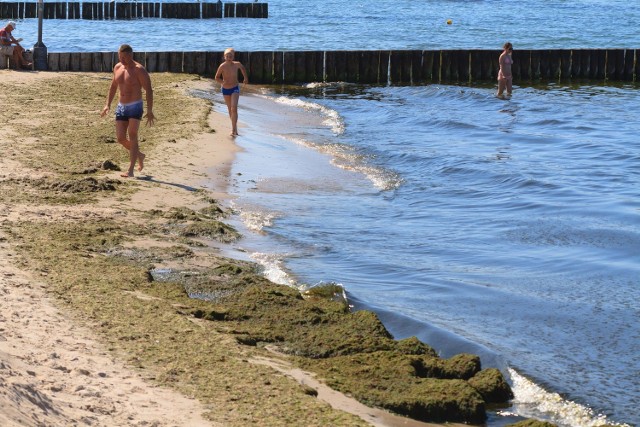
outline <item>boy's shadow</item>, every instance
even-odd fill
[[[182,184],[170,182],[162,181],[154,179],[152,175],[145,175],[136,177],[139,180],[149,181],[151,182],[172,186],[192,192],[197,190],[199,189],[193,187]]]

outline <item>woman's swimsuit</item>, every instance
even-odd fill
[[[501,63],[500,69],[498,73],[498,80],[512,80],[512,75],[511,75],[507,77],[505,76],[502,70],[502,65]],[[513,59],[509,56],[507,55],[504,59],[503,61],[505,65],[512,65],[513,63]]]
[[[238,85],[235,86],[235,87],[227,89],[227,88],[222,87],[222,94],[225,96],[229,96],[233,94],[234,93],[240,93],[240,90]]]

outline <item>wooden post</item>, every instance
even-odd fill
[[[110,3],[105,3],[105,10],[104,8],[105,15],[105,19],[114,19],[116,18],[115,7],[115,2],[108,2]]]
[[[38,17],[37,16],[37,3],[35,2],[27,2],[29,3],[25,3],[25,16],[24,14],[25,19],[34,18]]]
[[[531,50],[519,50],[514,57],[517,58],[520,64],[520,79],[524,80],[528,80],[528,81],[532,79],[531,62]]]
[[[69,66],[68,70],[76,72],[81,71],[81,53],[79,52],[74,52],[69,54],[70,58],[69,59]]]
[[[58,3],[54,3],[55,7],[55,18],[60,19],[67,19],[67,3],[65,2],[56,2]]]
[[[192,74],[205,75],[206,73],[206,52],[184,52],[184,72]]]
[[[139,63],[144,67],[146,68],[146,52],[133,51],[133,60]]]
[[[320,51],[310,51],[305,53],[305,62],[307,82],[319,82],[323,81],[323,72],[324,52]]]
[[[87,72],[95,71],[93,68],[93,54],[89,52],[84,52],[80,53],[79,63],[79,67],[80,71]]]
[[[346,81],[346,55],[344,51],[327,51],[325,54],[325,60],[326,64],[325,73],[325,77],[326,81],[336,82],[337,81]]]
[[[60,54],[61,53],[49,52],[47,57],[48,63],[48,70],[53,71],[58,71],[60,70],[59,66]]]
[[[589,78],[594,79],[601,80],[605,79],[606,75],[606,50],[600,49],[592,49],[590,56],[590,74]]]
[[[245,3],[236,3],[235,16],[237,18],[246,17],[247,13],[247,4]]]
[[[16,2],[8,2],[10,3],[2,4],[6,7],[5,11],[5,15],[7,19],[17,19],[19,18],[18,13],[18,3]]]
[[[147,72],[152,73],[154,73],[158,71],[158,53],[156,52],[148,52],[146,56],[146,67]]]
[[[17,15],[16,18],[21,19],[24,17],[25,2],[19,2],[18,5]]]
[[[309,77],[312,73],[312,70],[307,67],[307,55],[311,56],[311,52],[302,51],[294,52],[294,56],[293,60],[294,64],[294,81],[301,83],[310,81]]]
[[[284,75],[284,53],[280,51],[275,51],[277,52],[273,52],[273,67],[272,82],[278,84],[283,83]]]
[[[621,80],[624,74],[624,63],[625,57],[624,50],[620,49],[614,49],[612,50],[607,50],[607,73],[606,78],[610,80]]]
[[[170,58],[169,60],[170,53],[168,52],[158,52],[157,55],[157,63],[156,72],[165,72],[169,71],[169,66]]]
[[[283,72],[282,83],[295,83],[295,52],[287,51],[283,53]]]
[[[169,52],[169,63],[168,68],[169,72],[177,73],[181,73],[183,70],[183,52]]]
[[[634,61],[635,59],[634,50],[630,49],[625,49],[624,54],[624,70],[622,74],[621,79],[627,81],[634,81]]]
[[[220,55],[218,52],[205,52],[205,75],[211,78],[214,78],[215,74],[220,63],[219,61]],[[250,76],[250,82],[251,80],[251,74]]]
[[[560,79],[569,79],[571,78],[573,63],[572,58],[572,54],[571,50],[560,50],[559,52],[560,68],[559,73]]]
[[[583,57],[581,49],[571,50],[571,71],[570,78],[575,79],[581,78],[583,71],[582,69],[583,65]]]
[[[202,15],[204,19],[215,18],[223,18],[223,10],[222,3],[202,3],[203,11]]]
[[[360,82],[360,51],[345,51],[345,62],[346,68],[345,72],[346,74],[345,81],[347,82],[356,83]]]
[[[235,3],[224,3],[224,17],[227,18],[232,18],[236,16],[235,13]]]
[[[71,2],[73,3],[68,3],[69,15],[69,19],[81,19],[80,3],[78,2]]]
[[[82,2],[82,19],[87,20],[91,20],[95,19],[94,16],[94,7],[95,3],[84,2],[83,4]]]
[[[250,69],[252,70],[249,75],[250,80],[262,83],[269,84],[273,83],[275,79],[274,62],[274,52],[266,51],[260,52],[252,52],[250,55]],[[254,71],[256,76],[254,79],[253,75]]]

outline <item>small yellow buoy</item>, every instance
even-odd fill
[[[449,19],[446,21],[447,25],[451,25],[452,23],[452,21],[453,20]]]

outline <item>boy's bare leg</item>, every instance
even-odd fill
[[[231,96],[231,108],[230,112],[232,124],[232,135],[237,136],[238,134],[237,126],[238,116],[238,111],[239,93],[233,93]]]
[[[232,96],[230,95],[224,95],[223,98],[224,96],[225,103],[227,107],[232,126],[232,130],[230,134],[231,136],[235,136],[234,129],[233,115],[232,102]]]

